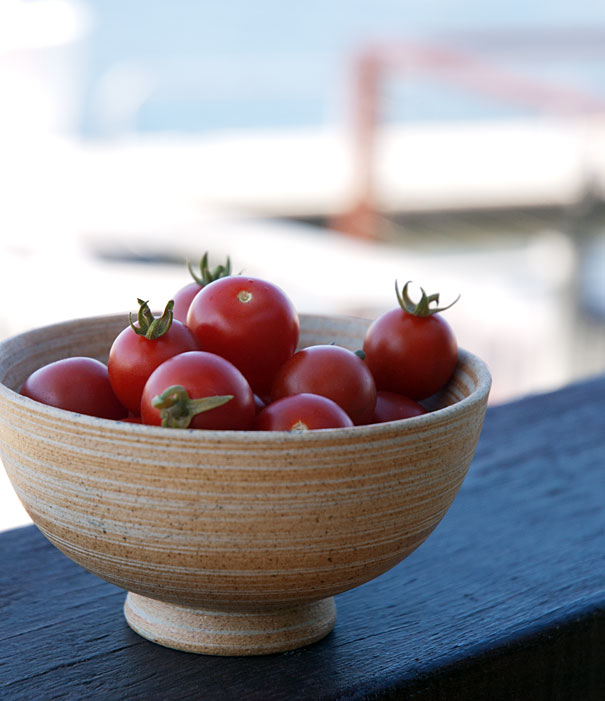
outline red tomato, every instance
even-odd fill
[[[77,413],[111,419],[122,419],[129,413],[116,397],[110,384],[106,365],[99,361],[88,357],[72,357],[53,362],[33,372],[27,379],[21,389],[21,394],[39,402]]]
[[[350,427],[354,424],[344,410],[333,401],[325,397],[312,394],[298,394],[280,399],[269,405],[257,415],[255,423],[256,430],[283,430],[288,431],[307,430],[346,427]]]
[[[246,430],[251,427],[255,414],[255,406],[252,390],[243,375],[228,361],[214,354],[202,351],[190,351],[169,358],[152,372],[145,386],[141,402],[141,415],[143,423],[173,427],[227,430]],[[217,403],[210,401],[210,409],[203,399],[221,398]]]
[[[139,414],[141,398],[144,386],[151,372],[167,359],[177,354],[198,349],[198,345],[191,331],[181,322],[172,320],[172,301],[168,303],[162,317],[155,319],[146,302],[139,300],[140,307],[136,326],[130,319],[130,324],[116,338],[111,347],[108,360],[109,377],[115,394],[128,409],[135,414]]]
[[[205,253],[200,262],[200,272],[196,273],[193,269],[190,263],[188,263],[188,268],[193,280],[174,294],[174,308],[173,313],[175,319],[185,324],[189,307],[193,299],[204,286],[220,278],[231,275],[231,264],[228,257],[225,265],[219,265],[212,271],[208,266],[208,253]]]
[[[416,401],[402,395],[391,392],[381,390],[377,392],[377,399],[374,413],[372,423],[378,423],[409,418],[427,413],[426,409]]]
[[[189,283],[176,292],[173,298],[174,302],[174,319],[186,324],[187,315],[190,305],[193,299],[202,288],[203,287],[195,281]]]
[[[195,297],[188,312],[187,323],[196,337],[202,349],[228,359],[242,372],[252,387],[253,391],[263,398],[269,394],[274,376],[283,363],[291,357],[297,347],[299,332],[299,321],[295,308],[282,290],[273,284],[260,279],[241,276],[230,276],[218,280],[203,288]]]
[[[401,294],[395,286],[400,307],[389,311],[377,318],[368,329],[363,345],[365,360],[373,375],[378,389],[389,390],[417,400],[431,396],[446,384],[454,371],[457,360],[457,343],[451,327],[437,312],[448,308],[431,307],[432,302],[438,304],[439,294],[427,296],[423,289],[421,300],[415,305],[407,295],[407,282]]]
[[[371,421],[376,401],[376,389],[373,377],[364,361],[352,351],[335,345],[316,345],[298,351],[281,367],[274,381],[271,394],[274,401],[283,397],[304,393],[318,394],[334,401],[346,412],[355,424],[365,424]]]

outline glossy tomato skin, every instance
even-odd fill
[[[297,346],[299,334],[299,319],[293,304],[281,289],[272,283],[256,278],[241,276],[231,276],[219,279],[204,287],[196,296],[190,306],[187,318],[187,324],[196,337],[201,349],[222,356],[234,364],[245,376],[255,393],[264,399],[269,394],[273,379],[278,370],[293,354]]]
[[[280,430],[289,431],[352,427],[354,424],[344,410],[331,400],[323,396],[306,393],[285,397],[270,404],[257,415],[255,422],[255,430]]]
[[[141,402],[141,417],[144,424],[161,425],[161,413],[152,404],[152,400],[173,385],[181,385],[186,389],[191,399],[213,396],[234,395],[232,399],[225,404],[195,416],[191,420],[189,428],[221,430],[247,430],[251,428],[255,415],[254,397],[251,388],[242,374],[228,361],[214,354],[202,351],[190,351],[174,356],[163,363],[153,371],[145,385]]]
[[[116,338],[111,347],[108,360],[108,369],[110,381],[117,397],[133,414],[139,414],[143,389],[150,374],[162,363],[169,358],[183,352],[198,350],[197,341],[189,329],[179,321],[173,320],[168,330],[158,338],[150,339],[136,334],[129,325]]]
[[[287,396],[305,393],[317,394],[329,398],[341,407],[356,425],[370,423],[376,403],[376,386],[368,366],[353,352],[337,345],[315,345],[297,351],[280,369],[274,381],[271,394],[273,401]]]
[[[194,281],[192,281],[177,291],[173,297],[174,304],[173,313],[173,318],[185,324],[187,319],[187,315],[191,302],[197,294],[202,288],[202,285]]]
[[[254,394],[255,410],[255,411],[257,415],[267,406],[267,402],[266,402],[261,398],[258,395]]]
[[[77,413],[109,419],[124,419],[129,413],[115,395],[111,386],[106,365],[96,359],[85,357],[73,357],[56,361],[34,371],[27,379],[21,389],[21,394],[39,402]]]
[[[427,410],[418,402],[403,395],[387,391],[381,390],[377,392],[377,399],[374,413],[372,423],[378,423],[409,418],[427,413]]]
[[[449,324],[438,313],[425,317],[418,317],[398,307],[383,314],[372,323],[367,331],[363,345],[365,360],[373,375],[378,389],[395,392],[416,400],[427,398],[439,390],[448,382],[455,368],[457,360],[457,342]]]

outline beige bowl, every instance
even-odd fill
[[[37,403],[16,393],[28,374],[44,364],[71,355],[85,355],[105,360],[112,340],[127,323],[122,315],[65,322],[22,334],[0,343],[0,443],[3,462],[14,488],[38,528],[63,553],[98,576],[128,591],[124,609],[129,626],[149,640],[177,649],[219,655],[263,654],[293,649],[318,640],[332,629],[336,616],[333,596],[370,580],[400,562],[426,539],[450,507],[473,457],[484,418],[491,378],[483,361],[461,350],[457,370],[447,389],[432,402],[441,408],[424,416],[377,425],[301,433],[185,430],[153,427],[83,416]],[[332,341],[353,349],[360,348],[367,320],[302,316],[301,346]]]

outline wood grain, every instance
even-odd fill
[[[333,632],[317,644],[293,652],[258,658],[223,658],[199,656],[158,647],[140,638],[128,628],[122,617],[123,592],[79,568],[49,545],[33,526],[0,535],[0,697],[5,701],[28,699],[260,699],[429,699],[567,701],[602,701],[605,695],[605,508],[605,378],[489,410],[472,467],[450,511],[428,541],[401,564],[371,582],[336,597],[340,615]]]

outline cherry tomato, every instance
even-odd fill
[[[305,393],[317,394],[333,400],[346,412],[355,424],[365,424],[371,421],[376,401],[376,389],[374,380],[369,369],[362,359],[352,351],[336,345],[315,345],[298,351],[281,367],[274,381],[271,394],[273,401],[287,396]]]
[[[397,393],[380,390],[377,393],[377,399],[374,413],[372,423],[378,423],[409,418],[427,413],[426,409],[416,401]]]
[[[187,265],[193,280],[176,292],[173,299],[174,303],[173,315],[175,319],[183,323],[186,322],[189,307],[193,299],[204,286],[220,278],[231,275],[231,264],[228,257],[225,265],[219,265],[212,271],[208,265],[208,253],[205,253],[200,262],[200,269],[199,273],[195,272],[189,262]]]
[[[352,427],[353,423],[345,411],[333,401],[325,397],[312,394],[305,393],[282,398],[269,405],[257,415],[255,423],[256,430],[283,430],[288,431],[307,430],[346,427]]]
[[[199,349],[192,332],[182,323],[172,319],[172,300],[168,303],[162,316],[155,319],[146,302],[138,300],[140,306],[137,325],[133,323],[131,315],[130,324],[116,338],[111,347],[108,360],[109,378],[116,396],[133,414],[139,414],[141,398],[144,386],[151,372],[163,362],[176,354]]]
[[[55,361],[36,370],[28,377],[21,389],[21,394],[39,402],[77,413],[109,419],[124,419],[129,412],[119,401],[112,390],[106,365],[96,359],[85,357],[73,357]]]
[[[203,286],[194,281],[189,283],[177,291],[173,296],[174,304],[174,319],[186,324],[187,315],[191,302]]]
[[[187,324],[196,337],[201,349],[222,356],[234,364],[245,376],[255,393],[264,399],[269,393],[274,376],[283,363],[291,357],[297,346],[299,334],[299,319],[293,304],[280,288],[269,282],[256,278],[241,276],[231,276],[222,278],[203,288],[196,296],[191,304],[187,318]]]
[[[141,403],[141,415],[143,423],[173,427],[188,427],[202,429],[246,430],[251,428],[255,415],[255,406],[252,390],[243,375],[228,361],[214,354],[202,351],[189,351],[169,358],[152,372],[144,388]]]
[[[378,389],[392,391],[417,400],[431,396],[446,384],[454,371],[457,360],[457,343],[452,329],[438,312],[451,307],[438,308],[439,294],[427,296],[422,289],[422,297],[416,305],[408,296],[406,283],[401,295],[396,285],[397,296],[400,306],[381,315],[369,327],[363,345],[365,360],[373,375]]]

